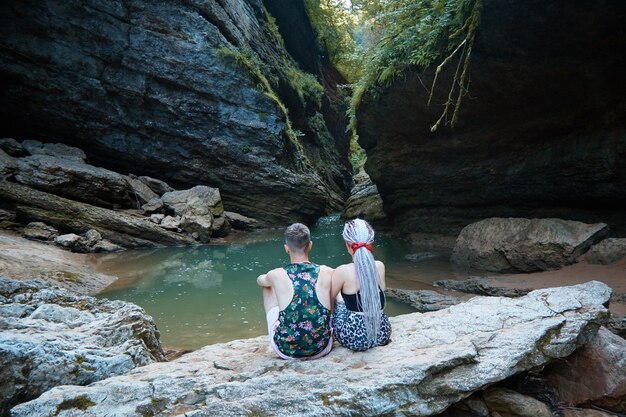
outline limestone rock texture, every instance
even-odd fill
[[[163,179],[177,190],[204,184],[219,188],[229,210],[262,220],[267,224],[314,219],[328,212],[340,209],[351,181],[347,165],[348,136],[338,121],[346,110],[341,97],[323,91],[321,99],[300,96],[287,71],[299,65],[286,50],[261,0],[162,0],[98,1],[30,0],[22,2],[3,2],[0,8],[0,76],[4,93],[0,100],[1,131],[17,139],[37,138],[47,142],[61,142],[82,148],[92,164],[116,171]],[[232,57],[237,54],[254,54],[253,64],[265,76],[275,95],[265,90],[255,73]],[[346,81],[327,78],[323,61],[318,73],[312,73],[322,84],[335,85]],[[295,132],[289,136],[286,117],[276,100],[287,106]],[[289,1],[302,6],[302,0]]]
[[[429,290],[413,290],[390,288],[386,288],[385,294],[400,301],[411,305],[419,312],[427,312],[440,310],[462,302],[461,298],[451,295],[442,294]]]
[[[604,409],[620,413],[626,413],[626,340],[614,334],[603,327],[592,341],[578,350],[572,355],[564,360],[550,365],[545,372],[547,378],[557,391],[562,401],[567,404],[572,405],[591,403]]]
[[[139,306],[121,301],[100,300],[89,296],[83,296],[46,284],[44,280],[18,281],[0,277],[0,414],[4,415],[12,405],[35,398],[45,391],[57,385],[85,385],[111,376],[125,373],[136,367],[165,359],[159,340],[159,333],[153,320]]]
[[[0,180],[0,196],[3,202],[8,202],[20,218],[38,220],[64,231],[71,231],[79,233],[84,233],[91,229],[95,229],[104,238],[123,247],[157,247],[171,245],[188,245],[196,243],[193,238],[169,231],[150,221],[149,217],[145,217],[135,214],[122,212],[74,201],[22,185]]]
[[[0,180],[2,180],[10,177],[14,174],[17,169],[17,164],[14,158],[5,152],[4,150],[0,149]]]
[[[514,417],[552,417],[553,415],[548,406],[542,402],[528,396],[523,395],[513,390],[502,388],[488,389],[483,395],[483,399],[490,411],[501,413],[501,415]]]
[[[626,256],[626,238],[609,238],[603,240],[595,245],[593,245],[585,255],[585,260],[590,263],[597,264],[610,264],[618,261]]]
[[[108,208],[133,207],[134,200],[131,196],[131,188],[123,175],[106,169],[86,164],[84,162],[50,155],[37,154],[32,156],[16,159],[19,168],[14,178],[18,183],[71,199],[80,201],[94,205]]]
[[[605,223],[585,224],[580,222],[557,219],[493,218],[489,218],[467,225],[459,235],[452,253],[451,262],[460,267],[496,272],[530,272],[556,269],[576,262],[578,257],[586,252],[592,245],[608,235],[608,227]]]
[[[393,328],[392,343],[359,354],[337,346],[328,356],[319,360],[306,362],[280,360],[274,356],[265,337],[208,346],[168,363],[155,363],[133,370],[128,375],[113,377],[84,387],[66,386],[53,388],[35,400],[13,407],[12,417],[54,414],[62,403],[68,408],[79,400],[89,405],[79,412],[86,417],[106,415],[125,416],[145,415],[203,417],[220,415],[239,416],[262,415],[287,416],[344,416],[365,415],[425,416],[439,413],[449,406],[494,383],[515,374],[567,356],[594,336],[608,312],[604,306],[611,294],[610,288],[600,282],[592,281],[581,285],[538,290],[520,298],[475,297],[468,302],[430,313],[416,313],[391,318]],[[59,417],[75,416],[76,408],[59,412]]]
[[[526,288],[509,288],[495,285],[488,277],[482,277],[471,276],[463,280],[439,280],[434,282],[433,285],[447,290],[457,291],[465,293],[490,296],[511,297],[517,297],[525,295],[533,290]]]
[[[383,203],[381,199],[376,186],[368,175],[363,169],[353,176],[354,181],[354,185],[348,198],[345,206],[342,212],[342,217],[346,219],[361,218],[371,222],[376,221],[380,221],[387,218],[383,208]]]
[[[464,226],[487,217],[556,217],[591,223],[606,222],[616,236],[626,236],[626,165],[622,163],[626,150],[626,85],[623,81],[623,70],[626,66],[626,43],[622,28],[626,15],[626,3],[621,0],[608,0],[593,4],[578,0],[565,3],[555,0],[485,0],[480,24],[472,50],[469,93],[465,96],[455,128],[444,127],[434,134],[430,130],[441,114],[456,66],[456,58],[439,74],[431,105],[427,103],[436,68],[443,58],[427,69],[411,69],[388,87],[376,87],[374,95],[367,95],[357,110],[359,142],[369,155],[364,167],[378,188],[387,216],[398,231],[458,234]]]

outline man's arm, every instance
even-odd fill
[[[257,284],[262,287],[270,287],[272,286],[270,282],[269,282],[267,278],[267,274],[261,274],[263,275],[259,275],[257,279]]]

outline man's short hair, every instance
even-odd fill
[[[305,225],[301,223],[294,223],[288,227],[285,231],[285,242],[288,247],[292,250],[298,252],[303,252],[309,243],[310,241],[310,232],[309,228]]]

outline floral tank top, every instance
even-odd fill
[[[311,263],[293,263],[284,267],[292,283],[294,290],[294,295],[289,305],[279,313],[279,321],[274,336],[274,341],[279,350],[286,355],[295,358],[300,358],[312,356],[322,351],[328,344],[331,338],[330,323],[330,311],[322,305],[316,294],[315,287],[320,269],[319,265]]]

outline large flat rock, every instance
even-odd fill
[[[150,415],[171,416],[259,416],[412,415],[423,416],[437,414],[450,405],[495,382],[522,371],[567,356],[594,336],[608,312],[604,306],[611,294],[610,288],[600,282],[593,281],[580,285],[534,291],[521,298],[476,297],[465,303],[432,313],[417,313],[392,318],[393,331],[392,343],[359,354],[337,346],[326,358],[309,362],[282,361],[274,356],[264,337],[208,346],[169,363],[156,363],[134,370],[127,375],[110,378],[85,387],[66,386],[54,388],[35,400],[12,408],[12,417],[56,415],[60,416],[129,416]]]

